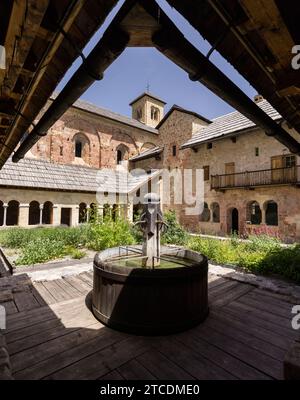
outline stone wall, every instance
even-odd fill
[[[134,155],[138,154],[142,151],[157,145],[158,139],[158,135],[154,133],[118,122],[92,113],[75,108],[70,108],[53,126],[46,137],[41,138],[37,144],[31,150],[31,155],[57,163],[68,164],[76,164],[94,167],[95,168],[115,168],[117,161],[117,152],[118,146],[123,145],[127,150],[124,159],[127,159]],[[75,141],[79,134],[84,140],[83,154],[81,158],[75,157]]]

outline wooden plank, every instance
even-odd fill
[[[200,338],[226,352],[260,371],[265,374],[275,379],[282,379],[283,377],[282,362],[264,354],[257,350],[249,347],[242,343],[211,328],[205,324],[199,326],[194,330]]]
[[[47,290],[43,284],[43,282],[35,282],[34,285],[35,288],[40,295],[47,304],[52,304],[56,302],[55,298],[51,295],[51,293]]]
[[[7,302],[1,303],[1,306],[5,306],[4,307],[6,311],[6,315],[9,315],[14,314],[18,312],[18,310],[14,302],[15,301],[9,301]]]
[[[223,307],[222,311],[239,318],[243,315],[250,323],[263,328],[267,330],[276,332],[276,334],[285,337],[295,338],[297,337],[296,333],[292,329],[291,325],[287,325],[285,320],[281,323],[280,317],[276,318],[272,315],[268,315],[267,313],[257,312],[257,310],[253,308],[245,306],[243,304],[236,302],[231,302],[230,305]]]
[[[79,302],[84,304],[85,298],[79,298],[55,304],[59,307],[47,306],[43,307],[27,312],[18,313],[8,317],[7,322],[7,329],[5,332],[6,335],[16,330],[18,330],[28,326],[35,325],[40,322],[61,317],[65,313],[70,313],[70,307],[76,307]],[[15,318],[9,318],[13,316]]]
[[[280,306],[270,303],[264,302],[248,296],[244,296],[239,299],[240,304],[241,303],[247,305],[249,305],[263,311],[288,319],[290,322],[292,316],[291,312],[292,306],[286,309]]]
[[[139,360],[141,356],[137,357],[139,358],[130,361],[124,364],[117,369],[117,370],[122,377],[127,380],[156,380],[155,376],[138,361]]]
[[[215,294],[215,296],[210,296],[210,300],[214,306],[222,307],[230,302],[239,298],[247,293],[251,292],[254,288],[253,286],[246,284],[239,283],[239,285],[237,286],[233,286],[229,291],[225,292],[226,293],[222,295],[218,294]]]
[[[96,346],[93,349],[93,353],[90,355],[65,368],[60,370],[48,377],[48,378],[56,380],[64,379],[68,380],[81,379],[97,379],[107,373],[117,368],[148,350],[149,346],[149,342],[146,338],[140,337],[135,337],[131,336],[114,344],[113,346],[109,346],[99,351]]]
[[[231,355],[219,348],[201,339],[193,329],[183,334],[176,336],[176,340],[180,342],[189,347],[192,352],[196,352],[230,373],[234,375],[237,379],[250,380],[267,380],[271,378],[259,371],[253,367]]]
[[[243,343],[246,347],[250,349],[254,349],[275,359],[281,361],[283,361],[286,351],[286,350],[280,348],[267,341],[258,338],[235,325],[228,319],[224,321],[215,314],[205,322],[206,327],[209,327],[225,336],[229,337],[238,342]]]
[[[33,284],[31,287],[31,289],[32,293],[35,298],[36,299],[40,306],[46,306],[47,304],[45,300],[37,290]]]
[[[57,284],[64,290],[67,292],[71,299],[72,298],[76,298],[82,296],[82,293],[75,288],[69,283],[64,279],[59,279],[58,281],[57,279]]]
[[[86,294],[91,290],[90,286],[85,283],[81,280],[79,279],[75,276],[66,276],[68,277],[63,277],[63,279],[76,289],[82,293],[82,294]]]
[[[293,339],[288,337],[279,335],[274,328],[270,330],[267,329],[263,326],[258,326],[254,321],[243,314],[236,315],[228,312],[222,308],[222,312],[216,312],[212,310],[209,315],[215,317],[218,319],[226,322],[230,327],[234,327],[239,329],[250,334],[259,339],[269,342],[278,347],[286,351],[290,346]]]
[[[229,281],[221,277],[217,276],[214,277],[216,278],[208,282],[208,286],[211,291],[214,287],[215,287],[219,286]]]
[[[124,380],[123,376],[117,371],[119,370],[115,370],[99,378],[99,380]]]
[[[48,329],[44,329],[40,332],[33,335],[27,336],[21,339],[8,344],[10,356],[16,353],[24,352],[22,351],[32,348],[35,352],[35,347],[47,342],[56,338],[61,337],[74,331],[81,329],[82,326],[87,327],[91,325],[97,324],[98,329],[103,325],[97,321],[93,315],[87,308],[75,309],[75,316],[73,312],[69,319],[59,320],[58,318],[56,326],[52,321],[47,321],[52,323],[53,327],[48,327]]]
[[[215,298],[213,297],[217,296],[221,296],[228,291],[233,288],[239,286],[239,282],[234,281],[230,280],[226,280],[226,281],[219,285],[211,288],[209,288],[208,294],[209,292],[209,297]]]
[[[282,309],[288,311],[289,313],[294,305],[294,302],[289,302],[285,301],[279,297],[277,297],[271,296],[271,293],[264,291],[256,289],[252,292],[254,293],[249,293],[247,297],[254,299],[257,301],[261,301],[262,302],[271,304],[275,306],[281,307]]]
[[[173,339],[169,338],[163,338],[152,343],[162,354],[174,363],[183,368],[186,372],[192,376],[197,379],[212,380],[221,380],[225,379],[232,380],[236,379],[232,374],[219,367],[215,364],[205,358],[200,354],[196,353],[192,351],[188,347],[183,344],[178,342]]]
[[[23,292],[18,292],[14,293],[14,301],[19,311],[23,311],[32,309],[40,307],[40,305],[30,291],[21,291]]]
[[[93,281],[83,273],[84,274],[81,274],[77,275],[77,278],[81,280],[91,288],[93,287]]]
[[[194,377],[186,372],[183,365],[183,368],[171,361],[169,359],[159,352],[154,350],[150,350],[137,358],[137,361],[144,366],[147,370],[151,371],[152,376],[156,377],[157,379],[176,380],[188,380],[195,379]],[[141,379],[148,379],[146,376],[145,377],[141,377]]]
[[[60,286],[57,284],[57,280],[52,280],[50,281],[44,281],[43,284],[44,286],[48,291],[54,298],[56,302],[59,302],[71,299],[73,297],[70,297],[66,291]]]

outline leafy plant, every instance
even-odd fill
[[[168,244],[185,245],[187,242],[188,238],[188,234],[178,222],[177,220],[175,211],[167,211],[164,215],[164,220],[167,225],[167,227],[161,237],[161,240],[162,244]]]

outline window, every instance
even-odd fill
[[[203,166],[204,174],[204,181],[208,181],[210,178],[210,170],[209,166]]]
[[[285,168],[290,168],[295,166],[296,164],[296,159],[295,155],[288,155],[283,157],[283,164]]]
[[[151,109],[151,119],[155,121],[158,121],[159,119],[159,109],[156,107],[152,106]]]
[[[212,216],[213,222],[219,223],[220,221],[220,208],[218,203],[213,203],[211,206],[212,212]]]
[[[255,147],[255,156],[258,157],[259,155],[259,148],[257,147]]]
[[[60,146],[60,156],[63,156],[63,146]]]
[[[207,143],[207,149],[212,149],[213,146],[211,142],[209,143]]]
[[[248,203],[247,210],[247,219],[251,224],[255,224],[256,225],[261,224],[262,220],[262,215],[259,203],[255,201],[251,201],[253,202]]]
[[[136,119],[140,121],[142,120],[142,109],[140,108],[139,107],[136,111]]]
[[[278,208],[277,203],[271,200],[266,203],[265,210],[265,215],[266,225],[277,226],[278,224]]]
[[[122,151],[121,150],[117,150],[117,163],[118,165],[121,164],[122,158]]]
[[[82,156],[82,142],[78,140],[75,143],[75,157],[81,158]]]
[[[201,215],[200,216],[199,220],[203,222],[208,222],[210,219],[210,211],[208,207],[208,205],[205,201],[204,203],[204,207]]]
[[[172,155],[175,156],[176,156],[177,151],[176,146],[177,145],[173,145],[172,148]]]

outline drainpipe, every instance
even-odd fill
[[[114,29],[108,29],[101,39],[81,65],[54,101],[28,136],[23,142],[12,157],[13,162],[19,162],[31,148],[41,137],[45,136],[50,128],[68,109],[95,81],[103,79],[103,73],[124,50],[128,43],[130,38],[128,34],[119,28],[114,26]]]
[[[300,154],[300,143],[271,118],[250,99],[224,74],[190,43],[185,38],[177,28],[168,20],[164,25],[162,22],[163,28],[155,33],[152,39],[156,48],[176,64],[188,73],[191,80],[198,81],[203,84],[209,89],[264,130],[267,135],[275,138],[284,145],[290,149],[293,153]]]

